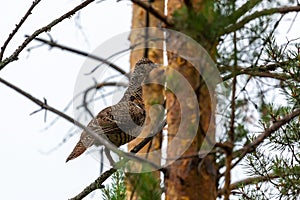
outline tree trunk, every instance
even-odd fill
[[[141,197],[147,195],[150,200],[152,195],[157,194],[161,195],[160,182],[160,175],[159,171],[154,171],[156,172],[151,172],[145,176],[138,174],[127,173],[126,179],[127,189],[127,199],[141,199]],[[161,23],[158,19],[149,14],[147,20],[147,12],[142,8],[133,4],[132,30],[137,28],[152,27],[159,27]],[[145,101],[146,112],[148,113],[150,106],[154,104],[163,104],[164,100],[163,93],[164,85],[152,84],[143,86],[143,97]],[[143,57],[147,56],[149,59],[155,63],[163,63],[163,51],[158,49],[149,48],[145,56],[145,49],[137,50],[133,49],[130,55],[130,60],[131,66],[134,66],[137,61]],[[162,133],[158,133],[151,142],[146,145],[139,153],[145,153],[150,152],[161,149]],[[142,42],[145,42],[145,37],[138,34],[134,34],[132,33],[129,38],[132,45]],[[156,1],[150,4],[157,10],[162,13],[164,12],[164,1]],[[155,156],[147,155],[147,160],[148,159],[157,164],[160,165],[161,155]],[[128,144],[128,149],[131,149],[141,142],[143,138],[137,138]],[[135,163],[134,166],[130,166],[136,168],[135,171],[140,171],[142,167]],[[142,135],[146,135],[151,131],[148,129],[144,129]],[[144,191],[143,184],[147,184],[148,195],[146,190]],[[146,124],[150,123],[150,119],[148,115],[145,122]],[[145,179],[152,179],[152,181],[144,180]]]
[[[168,67],[175,69],[183,75],[189,82],[193,88],[198,98],[200,113],[200,123],[197,135],[182,156],[188,158],[175,160],[175,162],[168,166],[168,175],[165,179],[166,191],[166,199],[169,200],[185,199],[198,200],[209,200],[216,199],[217,195],[217,173],[215,159],[212,155],[204,157],[202,159],[196,156],[202,144],[210,122],[214,114],[215,105],[213,104],[208,90],[198,73],[193,66],[184,59],[176,57],[176,55],[169,53],[168,56]],[[185,110],[183,116],[192,122],[195,121],[195,117],[189,114],[188,102],[179,102],[175,95],[169,91],[166,94],[166,105],[168,112],[167,120],[168,126],[168,144],[172,142],[173,137],[171,136],[176,135],[181,119],[177,116],[181,116],[181,111]],[[174,10],[178,9],[185,4],[199,13],[205,7],[201,5],[201,0],[188,1],[172,0],[168,0],[168,15],[170,18]],[[168,158],[174,158],[177,146],[172,145],[168,145],[167,153]],[[200,43],[205,44],[203,48],[211,50],[216,47],[208,41],[203,41]],[[180,144],[183,145],[190,143],[183,138]],[[189,129],[188,125],[185,125],[186,134],[189,134]],[[178,41],[170,39],[170,41],[178,42]],[[193,48],[189,50],[193,53]]]

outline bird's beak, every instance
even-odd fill
[[[164,73],[167,68],[167,66],[161,65],[157,65],[157,68],[156,66],[155,71],[158,71],[156,72],[160,74]]]
[[[166,70],[166,66],[160,65],[157,64],[156,68],[155,68],[151,71],[149,76],[151,80],[152,79],[156,79],[160,77],[161,78],[165,76],[165,74],[164,76]]]

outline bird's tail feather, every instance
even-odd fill
[[[71,153],[66,160],[67,163],[68,161],[76,158],[86,151],[87,148],[80,140],[76,145]]]

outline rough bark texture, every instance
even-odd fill
[[[163,86],[156,84],[152,84],[143,86],[143,97],[145,102],[146,112],[148,113],[150,106],[156,104],[163,104],[164,100],[163,93]],[[127,174],[126,180],[127,186],[127,199],[142,199],[138,196],[142,196],[146,194],[139,194],[139,187],[142,188],[142,184],[146,184],[144,179],[150,176],[141,176],[141,174]],[[144,9],[134,4],[133,6],[132,29],[139,28],[143,28],[147,25],[146,22],[146,17],[147,13]],[[161,149],[162,134],[160,132],[153,140],[140,151],[140,153],[145,153],[150,152]],[[155,63],[163,64],[163,54],[162,50],[149,48],[148,51],[148,58]],[[162,193],[158,183],[160,182],[160,173],[157,171],[152,173],[157,181],[151,185],[150,182],[147,187],[152,194],[157,193]],[[142,57],[145,56],[145,49],[136,50],[134,48],[130,55],[130,60],[131,66],[134,66],[134,63]],[[145,41],[145,37],[137,34],[131,34],[129,39],[130,39],[132,45]],[[148,19],[149,21],[149,27],[157,27],[161,26],[161,22],[150,14]],[[156,1],[151,4],[154,8],[162,13],[164,12],[164,1]],[[129,150],[136,146],[143,138],[137,138],[128,144]],[[151,161],[159,165],[160,165],[161,155],[155,155],[157,156],[148,157]],[[142,167],[136,163],[131,167],[140,168],[134,170],[138,170]],[[143,135],[149,134],[150,130],[145,129],[142,134]],[[149,124],[151,119],[147,116],[145,124]],[[155,77],[155,74],[152,74],[152,77]],[[150,198],[152,196],[147,196]]]
[[[195,157],[184,159],[180,159],[168,166],[168,175],[165,179],[166,191],[166,200],[180,200],[184,199],[199,200],[209,200],[216,199],[217,195],[217,187],[216,183],[217,177],[217,172],[215,164],[215,160],[213,156],[206,156],[205,158],[201,159],[196,156]],[[200,112],[200,122],[198,132],[192,143],[182,156],[196,155],[204,139],[203,134],[205,134],[208,128],[211,118],[214,114],[214,106],[210,98],[209,91],[199,76],[195,75],[198,74],[189,63],[182,59],[178,58],[173,54],[168,54],[169,67],[175,69],[184,75],[195,91],[195,92],[198,97]],[[189,115],[189,108],[183,109],[188,106],[188,102],[183,102],[179,105],[178,100],[172,92],[166,92],[167,101],[166,104],[168,111],[168,116],[167,120],[168,126],[168,143],[172,142],[172,135],[176,135],[180,121],[181,110],[185,110],[184,117],[188,117],[191,122],[195,121],[195,116]],[[191,6],[199,12],[204,8],[201,6],[202,0],[196,0],[192,1],[168,0],[168,15],[170,16],[177,9],[181,7],[185,3],[189,2]],[[174,152],[176,152],[176,146],[168,147],[167,153],[168,157],[175,157]],[[214,49],[213,44],[209,44],[206,40],[204,47],[207,49]],[[184,145],[190,142],[182,139],[181,144]],[[188,124],[185,130],[187,130],[186,134],[190,134]],[[190,49],[191,53],[194,49]]]
[[[216,199],[217,195],[217,175],[216,171],[215,160],[213,156],[208,156],[202,159],[196,156],[191,158],[178,160],[168,166],[168,172],[165,178],[165,183],[166,191],[165,195],[167,200],[186,199],[196,200],[200,199],[207,200]],[[209,91],[196,70],[188,62],[183,59],[179,58],[174,54],[168,53],[168,60],[169,63],[168,68],[173,68],[180,72],[192,86],[199,101],[199,107],[201,112],[199,128],[197,134],[189,147],[182,156],[188,156],[197,154],[204,139],[204,135],[208,129],[209,124],[214,114],[214,105],[211,101]],[[192,111],[189,107],[188,98],[183,101],[187,102],[179,102],[175,95],[170,90],[166,94],[166,107],[168,110],[168,142],[172,142],[173,137],[177,132],[181,119],[181,110],[184,110],[184,115],[192,124],[195,120],[196,116],[190,115]],[[201,0],[195,0],[191,1],[183,0],[168,0],[168,15],[171,16],[174,11],[179,8],[185,3],[190,9],[194,9],[200,12],[204,7]],[[162,86],[154,86],[146,87],[144,96],[148,105],[154,102],[163,103],[162,94]],[[133,10],[132,28],[139,28],[145,26],[146,12],[141,8],[134,5]],[[129,199],[138,199],[134,192],[139,184],[142,184],[139,178],[141,175],[136,175],[130,174],[127,178],[128,195]],[[183,138],[177,141],[178,145],[168,146],[167,153],[168,159],[177,156],[178,146],[185,146],[191,141]],[[145,152],[155,150],[161,148],[161,136],[157,136],[153,141],[151,146],[147,145],[142,151]],[[162,52],[156,50],[150,49],[148,54],[150,59],[154,62],[162,63]],[[216,44],[201,37],[200,41],[204,48],[208,50],[213,58],[214,51]],[[131,63],[134,63],[144,55],[144,50],[134,50],[131,54]],[[153,6],[162,13],[164,9],[163,1],[154,1]],[[150,15],[150,26],[160,27],[161,23]],[[137,35],[131,35],[130,38],[132,44],[136,43],[141,37]],[[153,192],[160,190],[156,184],[154,189],[150,184],[147,190],[153,190]],[[190,129],[189,124],[185,125],[186,134],[189,134]],[[129,148],[134,147],[139,140],[135,140],[129,146]],[[161,157],[157,156],[156,161],[159,162]],[[173,72],[167,72],[167,76],[171,74]],[[158,172],[155,177],[160,177]],[[194,50],[190,49],[191,53]],[[185,87],[180,90],[185,90]]]

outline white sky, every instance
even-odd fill
[[[65,160],[77,141],[79,136],[77,135],[69,140],[61,147],[49,154],[43,154],[61,142],[72,125],[61,118],[57,124],[46,131],[41,131],[57,116],[49,112],[47,114],[47,124],[43,121],[44,111],[31,116],[28,115],[38,109],[37,105],[0,83],[0,137],[0,155],[1,159],[0,176],[1,199],[45,199],[68,199],[76,194],[98,177],[99,173],[99,163],[90,156],[86,155],[66,164]],[[74,86],[76,78],[85,58],[74,54],[56,49],[49,50],[49,46],[34,49],[29,53],[25,51],[20,54],[19,60],[8,65],[0,72],[0,76],[16,85],[40,99],[46,98],[49,105],[62,110],[73,97]],[[113,1],[106,1],[98,4],[93,3],[81,11],[81,23],[86,38],[76,26],[74,17],[61,23],[50,31],[54,39],[60,43],[83,50],[91,52],[103,42],[120,33],[130,30],[131,22],[131,3],[124,1],[117,3]],[[42,1],[33,12],[8,47],[5,55],[8,56],[24,39],[24,34],[30,34],[35,30],[45,25],[82,1],[76,0],[50,1]],[[0,8],[0,42],[1,46],[8,35],[32,3],[32,0],[12,1],[2,1]],[[297,37],[295,28],[287,36],[291,39]],[[283,28],[281,41],[285,40],[287,28]],[[29,47],[36,46],[39,42],[32,42]],[[46,33],[39,37],[47,38]],[[66,114],[74,115],[71,111]],[[95,195],[92,199],[97,199]]]
[[[1,123],[0,130],[0,155],[1,159],[0,176],[1,199],[50,199],[67,199],[72,197],[99,176],[99,163],[90,156],[85,155],[69,163],[65,163],[66,158],[78,140],[79,135],[76,135],[55,151],[47,155],[41,152],[47,152],[60,143],[67,134],[72,125],[64,120],[59,120],[57,124],[46,131],[42,131],[56,116],[48,111],[47,124],[43,122],[44,112],[29,116],[29,114],[39,108],[33,103],[14,91],[0,83],[0,119]],[[16,85],[40,99],[46,98],[49,105],[62,110],[73,97],[74,85],[79,70],[86,58],[56,49],[49,50],[49,46],[39,48],[34,49],[29,53],[25,51],[20,54],[19,60],[8,65],[0,72],[0,76]],[[93,3],[81,11],[81,23],[86,39],[75,24],[75,17],[65,21],[54,28],[50,32],[54,39],[60,43],[90,52],[103,42],[115,35],[130,30],[131,20],[131,3],[125,1],[117,3],[113,1],[106,1],[98,4]],[[60,1],[54,0],[52,1],[43,1],[38,5],[8,47],[5,55],[8,56],[24,39],[24,34],[30,34],[35,30],[45,25],[81,2],[77,0],[66,0]],[[0,42],[1,46],[8,35],[27,10],[32,3],[32,0],[12,0],[1,2],[0,11],[1,15],[0,22]],[[33,42],[29,47],[39,44],[38,42]],[[40,37],[47,38],[46,33]],[[72,110],[66,114],[73,115]],[[93,199],[97,199],[95,194]]]

